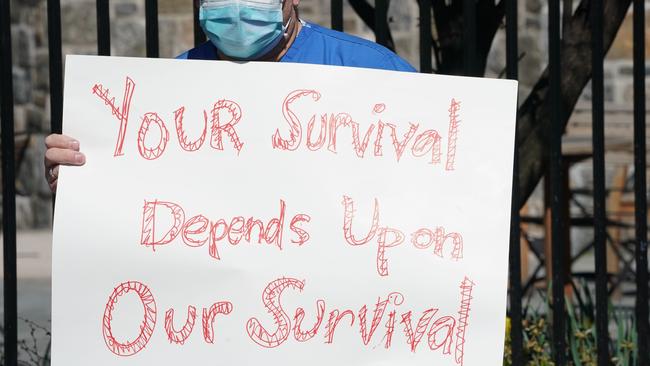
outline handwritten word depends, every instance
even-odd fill
[[[410,146],[411,157],[418,158],[427,156],[430,164],[440,164],[442,159],[442,136],[437,130],[429,129],[422,131],[419,124],[410,123],[407,131],[400,139],[397,125],[380,120],[368,126],[362,138],[360,124],[347,112],[320,114],[320,127],[317,136],[314,132],[316,121],[316,114],[312,115],[306,127],[305,134],[303,123],[292,108],[293,104],[307,97],[316,102],[322,98],[318,91],[304,89],[292,91],[284,100],[282,107],[283,116],[289,127],[289,136],[284,138],[278,128],[272,136],[272,147],[278,149],[292,151],[303,145],[310,151],[317,151],[325,147],[332,153],[337,153],[337,138],[342,128],[349,128],[352,138],[352,149],[358,158],[364,158],[372,139],[372,150],[375,157],[384,156],[383,140],[387,131],[397,161],[400,161]],[[243,150],[244,142],[235,126],[242,122],[243,109],[236,101],[221,99],[214,103],[210,109],[203,111],[203,127],[200,135],[192,140],[187,136],[184,125],[185,121],[185,106],[181,106],[172,112],[178,144],[183,151],[192,152],[199,150],[208,138],[208,124],[210,146],[217,150],[224,150],[224,133],[238,154]],[[137,145],[140,156],[148,160],[154,160],[162,156],[167,149],[170,138],[168,127],[161,115],[156,112],[146,112],[142,117],[142,121],[137,134]],[[124,155],[124,142],[126,137],[130,111],[136,85],[132,78],[127,76],[121,108],[117,106],[115,98],[111,96],[109,89],[98,83],[92,87],[92,92],[109,107],[112,114],[119,122],[118,134],[114,152],[115,157]],[[460,103],[453,98],[450,103],[445,170],[454,170],[460,121],[459,117]],[[387,107],[383,104],[376,104],[372,113],[381,114]]]
[[[227,241],[232,245],[237,245],[243,240],[249,243],[256,240],[253,236],[253,230],[257,231],[257,244],[263,243],[275,245],[280,251],[283,247],[286,203],[280,199],[280,211],[278,216],[269,220],[266,224],[262,221],[253,217],[235,216],[228,222],[223,218],[213,221],[200,214],[187,219],[183,208],[178,204],[171,202],[154,200],[145,202],[142,217],[141,244],[154,248],[159,245],[169,244],[180,235],[186,245],[192,247],[202,247],[207,241],[209,255],[216,259],[220,259],[217,244],[222,241]],[[305,214],[296,214],[290,219],[289,228],[296,236],[291,242],[300,246],[310,239],[308,232],[301,228],[300,224],[310,222],[311,218]],[[156,232],[158,211],[164,207],[172,218],[170,227],[161,237]]]
[[[401,324],[407,344],[412,352],[416,352],[426,333],[429,350],[441,350],[444,355],[451,355],[454,346],[453,360],[459,365],[463,364],[465,337],[469,320],[474,282],[465,276],[460,285],[460,301],[458,316],[438,316],[439,309],[434,307],[425,309],[414,324],[413,311],[409,310],[397,315],[398,307],[404,303],[406,297],[398,292],[391,292],[384,299],[378,298],[370,319],[367,305],[363,305],[356,313],[350,309],[332,309],[324,326],[324,343],[330,344],[334,343],[335,332],[340,322],[347,319],[353,327],[356,319],[362,344],[368,346],[382,323],[383,325],[383,346],[387,349],[391,348],[397,324]],[[102,329],[104,340],[109,350],[118,356],[131,356],[145,349],[152,336],[157,320],[157,307],[155,298],[148,286],[138,281],[130,281],[119,284],[109,297],[104,310]],[[326,301],[320,299],[316,301],[316,318],[313,326],[308,330],[301,327],[306,314],[303,308],[297,307],[292,318],[282,305],[281,298],[284,291],[288,289],[303,291],[306,281],[293,278],[280,278],[270,282],[263,291],[262,298],[264,307],[272,318],[275,328],[272,332],[266,329],[256,317],[249,318],[245,326],[246,333],[253,342],[264,348],[278,348],[287,341],[292,333],[296,342],[305,342],[314,338],[320,330],[325,318]],[[121,342],[114,337],[112,329],[113,313],[121,296],[130,292],[136,294],[144,308],[144,318],[140,327],[140,332],[134,341]],[[185,323],[179,331],[174,328],[174,309],[168,309],[165,314],[165,331],[171,344],[184,345],[193,331],[197,315],[195,306],[189,305]],[[235,307],[230,301],[219,301],[202,310],[202,321],[203,335],[205,342],[212,344],[215,339],[213,324],[217,315],[229,316]]]

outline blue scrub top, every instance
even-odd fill
[[[319,26],[315,24],[303,22],[303,26],[290,48],[279,62],[286,62],[343,66],[369,68],[388,70],[412,72],[416,71],[409,63],[381,45],[353,36]],[[177,57],[181,59],[219,60],[216,47],[209,41]]]

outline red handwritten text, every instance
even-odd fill
[[[343,196],[344,213],[343,232],[346,242],[353,246],[358,246],[367,244],[377,236],[377,244],[376,265],[377,271],[380,276],[389,276],[388,261],[386,254],[386,250],[403,244],[405,240],[405,234],[400,230],[386,226],[382,227],[379,226],[379,204],[377,199],[375,199],[374,206],[374,211],[372,216],[370,228],[366,236],[361,239],[356,238],[352,231],[352,225],[354,217],[354,203],[351,197]],[[444,227],[437,227],[434,231],[426,228],[422,228],[411,234],[411,244],[418,249],[427,249],[433,245],[433,253],[439,257],[443,258],[443,245],[450,239],[453,243],[453,248],[451,254],[451,258],[456,261],[461,259],[463,254],[463,240],[461,235],[456,232],[446,233]]]
[[[407,311],[401,314],[400,319],[406,341],[412,352],[416,352],[421,341],[426,334],[429,349],[434,351],[440,349],[444,355],[452,355],[452,346],[455,341],[454,360],[462,366],[464,347],[469,321],[469,310],[472,298],[471,293],[474,283],[466,277],[461,284],[461,304],[458,318],[451,316],[438,316],[439,308],[426,308],[416,320],[412,311]],[[317,334],[323,322],[326,305],[324,300],[316,300],[316,319],[313,327],[305,332],[300,328],[306,312],[303,308],[296,308],[293,320],[282,305],[281,298],[284,291],[288,289],[302,291],[306,282],[293,278],[279,278],[269,283],[263,291],[262,299],[263,305],[274,321],[275,327],[273,331],[267,330],[256,317],[250,318],[246,325],[246,332],[252,341],[265,348],[277,348],[289,339],[292,328],[295,341],[302,342],[310,340]],[[386,349],[391,347],[396,320],[397,308],[405,302],[404,294],[393,292],[383,299],[378,297],[372,312],[372,318],[368,320],[368,306],[364,305],[356,313],[350,309],[332,309],[325,325],[324,339],[327,344],[334,342],[336,328],[345,319],[351,328],[357,319],[361,342],[365,345],[369,345],[380,325],[387,319],[383,333]]]
[[[129,281],[120,284],[115,288],[107,301],[102,322],[103,336],[108,349],[117,356],[131,356],[145,349],[151,338],[157,322],[157,314],[155,298],[147,286],[137,281]],[[411,352],[416,352],[422,340],[426,337],[430,351],[441,350],[443,355],[452,355],[452,345],[455,344],[453,356],[456,363],[462,365],[469,324],[472,299],[472,291],[475,285],[469,278],[465,277],[460,286],[460,306],[457,318],[453,316],[438,316],[439,309],[434,307],[426,309],[416,318],[412,310],[403,311],[399,317],[406,342]],[[261,299],[266,310],[272,317],[275,327],[273,331],[268,331],[256,317],[249,318],[245,327],[248,337],[256,344],[265,348],[278,348],[287,341],[292,333],[296,342],[305,342],[313,339],[321,328],[325,316],[326,302],[320,299],[316,301],[316,319],[310,330],[302,330],[302,323],[305,317],[305,310],[300,307],[296,309],[292,318],[283,307],[281,299],[284,291],[288,289],[302,291],[306,285],[304,280],[283,277],[272,281],[264,288]],[[356,313],[351,309],[332,309],[324,326],[324,344],[334,343],[336,331],[340,324],[347,324],[352,328],[357,323],[361,343],[366,346],[383,341],[385,349],[391,347],[397,320],[397,312],[406,299],[400,292],[391,292],[384,298],[379,297],[372,308],[372,317],[368,317],[369,307],[365,304]],[[134,292],[141,301],[145,310],[144,319],[133,342],[119,342],[113,335],[111,325],[113,318],[113,312],[118,303],[119,297]],[[187,309],[187,315],[185,323],[179,331],[174,328],[174,309],[168,309],[165,314],[165,332],[170,343],[183,346],[193,331],[196,318],[196,308],[190,304]],[[228,301],[219,301],[202,310],[203,339],[207,343],[214,343],[214,332],[213,323],[218,314],[229,315],[233,310],[233,304]],[[374,336],[378,331],[384,336],[380,339]],[[384,324],[384,328],[380,331],[380,324]]]
[[[147,286],[137,281],[128,281],[118,285],[108,299],[102,320],[102,329],[105,343],[110,351],[119,356],[132,356],[143,350],[150,340],[157,322],[157,315],[156,302],[152,293]],[[113,337],[112,328],[113,312],[118,303],[119,298],[133,291],[139,297],[145,310],[144,319],[140,327],[140,332],[132,342],[120,342]],[[189,305],[187,319],[181,331],[175,331],[173,323],[174,310],[169,308],[165,314],[165,330],[170,343],[183,345],[193,331],[196,315],[196,307]],[[205,343],[214,343],[213,322],[217,314],[229,315],[233,307],[230,302],[223,301],[213,304],[209,309],[203,308],[203,331]]]
[[[383,146],[384,130],[389,130],[389,136],[396,160],[400,161],[409,145],[413,157],[417,158],[429,155],[431,164],[437,164],[441,162],[441,144],[442,137],[438,131],[430,129],[421,131],[419,124],[411,123],[399,133],[397,126],[379,119],[376,124],[370,124],[362,134],[360,124],[348,113],[324,113],[319,116],[320,122],[318,132],[314,132],[317,118],[316,114],[312,115],[306,125],[306,134],[303,133],[303,124],[296,112],[292,109],[292,105],[308,98],[314,102],[318,102],[321,98],[321,93],[315,90],[304,89],[291,92],[285,99],[282,106],[283,116],[289,127],[288,137],[284,137],[278,128],[272,136],[272,146],[277,149],[293,151],[298,149],[303,142],[308,150],[317,151],[327,145],[327,149],[333,153],[338,153],[337,138],[341,128],[349,128],[352,139],[352,149],[359,158],[365,158],[368,145],[372,143],[375,157],[383,156]],[[446,170],[453,170],[456,154],[457,142],[459,131],[459,120],[460,102],[452,99],[449,111],[449,131],[446,166]],[[372,114],[377,115],[381,114],[386,108],[386,104],[380,103],[373,107]]]
[[[244,145],[235,128],[242,118],[242,110],[238,103],[222,98],[213,104],[210,114],[211,119],[210,124],[210,146],[217,150],[224,150],[223,138],[224,134],[228,137],[237,153],[240,153]],[[168,146],[169,134],[166,123],[160,114],[153,112],[148,112],[143,115],[137,138],[137,145],[140,156],[148,160],[155,160],[162,156]],[[111,96],[109,89],[98,83],[93,86],[92,92],[109,107],[112,113],[120,123],[114,156],[124,156],[123,148],[126,135],[132,99],[136,85],[132,78],[127,77],[123,100],[122,108],[117,108],[115,98]],[[191,152],[199,150],[206,138],[208,113],[205,109],[202,114],[204,125],[203,131],[195,141],[190,142],[185,132],[184,125],[185,106],[181,106],[172,112],[175,123],[176,133],[180,147],[185,151]],[[151,134],[153,123],[156,127],[157,133]],[[149,138],[154,139],[157,143],[149,145]],[[157,140],[149,135],[158,137]]]
[[[185,210],[178,204],[166,201],[153,200],[144,202],[142,218],[141,244],[156,249],[157,246],[169,244],[179,236],[186,245],[192,247],[202,247],[207,241],[209,255],[215,259],[220,260],[218,245],[223,242],[227,242],[234,246],[239,244],[242,240],[248,243],[255,242],[259,244],[264,243],[276,246],[279,250],[283,249],[285,225],[286,203],[281,199],[278,216],[269,220],[265,223],[261,220],[253,217],[236,216],[228,221],[222,218],[217,220],[210,220],[203,215],[196,215],[186,220]],[[289,220],[288,229],[296,235],[290,241],[300,246],[307,242],[310,238],[309,234],[302,226],[311,220],[310,216],[299,212]],[[162,214],[169,215],[169,227],[161,231],[159,221]]]

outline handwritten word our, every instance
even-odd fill
[[[431,351],[440,350],[443,355],[451,355],[457,364],[463,365],[464,347],[466,340],[466,333],[470,323],[470,311],[475,283],[466,276],[460,283],[460,302],[457,316],[438,314],[439,308],[432,307],[424,310],[418,319],[411,309],[398,314],[399,307],[406,301],[404,295],[399,292],[391,292],[384,298],[378,297],[371,314],[367,305],[363,305],[356,313],[351,309],[343,309],[335,308],[330,311],[325,322],[326,302],[319,298],[316,302],[315,319],[310,329],[303,329],[303,322],[306,316],[305,309],[298,307],[291,317],[282,304],[281,298],[284,291],[289,289],[301,291],[305,288],[305,280],[283,277],[271,281],[264,289],[262,295],[263,306],[271,317],[275,328],[271,331],[267,330],[256,317],[250,317],[245,324],[245,331],[251,341],[264,348],[276,348],[286,343],[291,335],[296,342],[302,343],[313,340],[324,327],[324,344],[335,344],[335,332],[341,322],[349,322],[351,328],[357,320],[361,346],[383,343],[385,349],[391,349],[397,326],[401,326],[405,341],[397,344],[406,344],[414,354],[425,336],[428,347]],[[110,351],[119,356],[131,356],[145,349],[152,336],[157,320],[157,307],[155,299],[150,289],[139,281],[128,281],[118,285],[109,297],[105,308],[102,325],[102,331],[105,343]],[[113,313],[118,303],[119,298],[129,292],[136,293],[145,310],[144,319],[140,327],[140,332],[134,341],[123,342],[116,339],[112,331]],[[178,331],[174,325],[174,310],[169,308],[165,314],[165,331],[170,344],[184,345],[193,331],[197,315],[195,306],[189,305],[183,327]],[[213,324],[217,315],[229,316],[233,312],[234,306],[230,301],[218,301],[208,308],[203,308],[202,317],[203,335],[205,342],[212,344],[215,339]],[[384,335],[379,342],[372,342],[376,332]]]
[[[276,246],[281,250],[283,246],[285,226],[286,202],[280,199],[280,207],[278,216],[271,219],[266,223],[254,217],[235,216],[228,221],[222,218],[214,221],[201,214],[192,217],[186,220],[185,210],[177,203],[166,201],[153,200],[144,202],[142,217],[141,244],[155,249],[156,246],[168,244],[175,240],[179,235],[188,247],[200,247],[208,243],[208,254],[219,261],[218,243],[227,241],[232,245],[238,245],[242,240],[247,242],[256,241],[259,245],[263,242]],[[289,230],[295,234],[295,238],[291,238],[291,243],[301,246],[309,240],[310,234],[300,226],[304,223],[309,223],[312,218],[308,215],[299,213],[293,216],[289,223]],[[159,210],[163,209],[171,217],[169,229],[160,236]],[[252,235],[257,231],[257,239]]]
[[[106,304],[102,321],[102,331],[104,340],[109,350],[119,356],[131,356],[139,352],[146,347],[153,333],[157,320],[157,307],[155,299],[149,288],[141,282],[135,281],[130,281],[122,283],[115,287]],[[118,341],[113,334],[112,326],[113,314],[120,298],[127,293],[133,293],[137,295],[144,309],[144,319],[140,326],[140,332],[134,340],[122,342]],[[169,308],[165,314],[165,330],[171,343],[183,344],[192,332],[196,318],[196,307],[189,305],[186,323],[179,332],[174,327],[174,310]],[[208,308],[203,308],[202,315],[203,336],[207,343],[214,343],[214,329],[213,324],[218,314],[229,315],[233,308],[232,303],[225,301],[215,303]]]
[[[380,276],[389,276],[388,261],[386,254],[386,249],[399,246],[405,242],[405,235],[401,230],[387,226],[380,227],[379,223],[380,215],[378,199],[375,199],[373,213],[371,221],[371,226],[365,237],[358,240],[352,232],[352,224],[354,216],[354,201],[348,196],[343,196],[344,214],[343,233],[347,244],[354,246],[360,246],[368,243],[377,237],[377,244],[376,265],[377,271]],[[433,246],[433,253],[439,257],[443,258],[443,246],[447,240],[451,240],[453,244],[453,248],[451,254],[451,258],[457,261],[461,259],[463,255],[463,239],[461,234],[456,232],[446,232],[444,227],[439,226],[434,230],[426,228],[421,228],[411,234],[411,244],[418,249],[427,249]]]
[[[325,148],[335,154],[342,148],[336,145],[341,128],[348,128],[352,137],[352,149],[358,158],[364,158],[372,139],[372,154],[376,157],[384,156],[384,140],[389,138],[398,163],[409,149],[413,158],[427,157],[430,164],[439,164],[442,160],[442,136],[437,130],[431,129],[421,130],[419,124],[410,123],[402,138],[396,125],[381,120],[369,125],[361,138],[361,126],[349,113],[321,113],[319,131],[315,134],[316,114],[312,115],[307,125],[305,134],[303,123],[292,108],[293,104],[309,96],[316,102],[321,99],[321,93],[315,90],[293,90],[284,100],[281,107],[284,119],[289,128],[288,137],[283,137],[280,128],[276,130],[271,139],[273,148],[290,151],[296,150],[302,145],[312,152]],[[178,144],[183,151],[190,152],[198,151],[204,144],[209,135],[210,146],[217,150],[224,150],[224,133],[239,155],[245,144],[235,126],[242,122],[243,110],[238,102],[226,99],[220,99],[202,113],[202,131],[196,139],[188,137],[185,127],[185,106],[180,106],[172,112]],[[157,112],[146,112],[142,117],[137,136],[137,144],[139,155],[146,160],[155,160],[164,154],[169,145],[170,133],[164,118]],[[129,117],[136,84],[131,77],[127,77],[121,107],[117,105],[115,97],[111,96],[109,89],[98,83],[92,87],[92,93],[105,103],[119,123],[118,133],[114,153],[115,157],[124,155],[124,144],[128,130]],[[452,98],[450,105],[445,170],[454,170],[460,122],[460,102]],[[387,107],[380,103],[374,106],[373,112],[379,116]]]

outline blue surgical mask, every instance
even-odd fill
[[[271,51],[280,41],[286,30],[283,24],[282,0],[203,0],[199,14],[200,24],[210,40],[222,53],[230,57],[241,59],[255,59]]]

